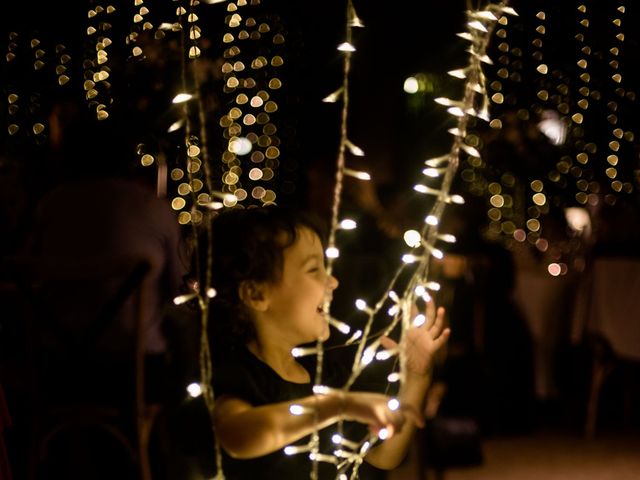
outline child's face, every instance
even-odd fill
[[[323,247],[318,235],[307,227],[298,228],[296,242],[283,251],[283,271],[280,279],[274,283],[268,286],[269,303],[268,312],[270,316],[277,324],[286,338],[291,338],[292,345],[315,341],[319,338],[326,340],[329,335],[329,328],[322,312],[325,288],[331,293],[339,284],[333,276],[326,276]]]

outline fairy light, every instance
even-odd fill
[[[341,435],[337,433],[333,435],[332,435],[331,439],[334,444],[338,445],[342,445],[353,450],[355,450],[359,448],[359,444],[356,443],[345,438]]]
[[[404,233],[403,238],[406,244],[410,247],[414,248],[420,246],[422,242],[422,237],[420,233],[416,230],[409,230]]]
[[[437,178],[441,176],[441,174],[447,172],[447,167],[438,168],[430,167],[429,168],[423,169],[422,172],[425,176],[433,178]]]
[[[389,350],[383,350],[376,352],[375,357],[376,360],[382,361],[387,360],[392,357],[398,353],[397,349],[393,349]]]
[[[323,99],[322,101],[326,103],[333,103],[337,102],[340,98],[343,92],[343,87],[340,87],[340,88],[330,94],[324,98]]]
[[[352,336],[344,343],[347,345],[349,345],[353,343],[362,337],[363,333],[362,330],[356,330]]]
[[[387,381],[391,383],[394,383],[399,381],[400,379],[400,374],[397,372],[393,372],[387,376]]]
[[[187,93],[179,93],[172,99],[172,103],[175,104],[180,104],[188,101],[194,98],[193,94]]]
[[[339,45],[338,45],[337,49],[342,52],[347,52],[351,53],[356,51],[356,49],[351,43],[347,42],[344,42]]]
[[[371,179],[371,177],[369,173],[362,171],[358,171],[347,168],[344,168],[343,171],[344,175],[353,177],[360,180],[364,180],[367,181]]]
[[[186,388],[188,393],[192,398],[196,398],[202,395],[202,388],[200,384],[195,382],[190,384]]]
[[[348,140],[346,140],[346,146],[350,152],[351,153],[356,156],[364,156],[365,154],[363,150],[359,147]]]
[[[323,385],[315,385],[311,388],[314,394],[322,395],[326,395],[330,393],[333,389],[327,386]]]
[[[403,262],[407,264],[411,264],[415,263],[419,261],[420,257],[417,256],[412,254],[404,254],[401,258]]]
[[[438,218],[434,215],[429,214],[425,219],[425,223],[432,226],[436,226],[440,223],[439,222]]]
[[[345,323],[332,317],[328,317],[328,322],[342,333],[345,334],[349,334],[351,331],[351,327]]]
[[[341,220],[339,224],[339,228],[343,230],[352,230],[356,228],[357,228],[357,222],[352,219],[346,218],[342,220]]]
[[[307,347],[306,348],[300,347],[295,347],[297,348],[293,348],[291,352],[292,356],[297,358],[305,356],[310,355],[316,354],[318,352],[317,348]]]
[[[426,323],[426,319],[425,315],[421,314],[419,314],[415,316],[412,322],[412,326],[417,327],[419,327],[425,324]]]
[[[339,249],[335,247],[329,247],[325,250],[325,254],[328,259],[334,259],[339,258],[340,254]]]
[[[297,416],[299,416],[304,414],[308,414],[313,412],[313,409],[296,404],[289,406],[289,411],[292,415]]]
[[[187,302],[196,298],[197,298],[197,294],[195,293],[188,293],[190,294],[185,294],[178,296],[173,299],[173,303],[176,305],[181,305]]]
[[[294,455],[299,453],[303,453],[307,452],[312,448],[308,445],[304,445],[302,446],[288,446],[284,448],[284,453],[289,456]]]

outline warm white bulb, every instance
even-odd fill
[[[244,137],[237,137],[229,141],[228,148],[229,151],[238,155],[245,155],[249,153],[252,149],[252,145],[251,141]]]
[[[406,78],[404,82],[403,88],[406,93],[413,94],[417,93],[419,90],[419,83],[418,81],[415,77],[411,76],[407,78]]]
[[[325,254],[327,258],[329,258],[334,259],[339,257],[339,249],[338,249],[335,247],[330,247],[326,249]]]
[[[303,406],[295,404],[296,405],[291,405],[289,408],[289,412],[293,415],[294,415],[298,416],[303,414],[304,413],[306,409]]]
[[[339,224],[339,227],[344,230],[351,230],[357,228],[357,224],[354,220],[346,218],[347,219],[343,219]]]
[[[419,327],[423,325],[426,321],[426,319],[425,315],[421,314],[419,314],[414,317],[412,324],[415,327]]]
[[[340,51],[347,52],[355,52],[356,50],[354,46],[348,42],[345,42],[341,44],[336,48]]]
[[[198,383],[192,383],[187,386],[187,391],[192,398],[196,398],[202,394],[202,389],[200,384]]]
[[[415,255],[409,254],[404,254],[402,257],[402,261],[405,263],[410,264],[414,263],[417,261],[417,257]]]
[[[438,225],[438,218],[434,215],[429,215],[425,218],[425,222],[430,225],[434,226]]]
[[[179,94],[178,94],[173,98],[172,103],[177,104],[186,102],[192,99],[194,95],[187,93],[181,93]]]
[[[418,231],[414,230],[409,230],[404,233],[403,238],[406,244],[410,247],[414,248],[420,246],[422,240],[422,236]]]

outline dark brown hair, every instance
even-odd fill
[[[244,343],[253,338],[255,332],[247,309],[239,296],[239,289],[242,282],[250,281],[261,282],[277,282],[282,274],[284,250],[295,243],[301,227],[309,228],[319,236],[324,244],[324,230],[320,220],[308,213],[292,208],[271,205],[257,208],[237,208],[224,211],[216,216],[212,221],[211,247],[212,255],[211,285],[217,292],[210,304],[210,331],[214,345],[235,340]],[[201,251],[200,270],[202,277],[206,269],[206,256]],[[199,247],[203,249],[206,245],[202,242]]]

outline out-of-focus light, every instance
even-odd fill
[[[356,228],[357,228],[357,224],[354,220],[350,219],[346,218],[348,219],[343,219],[339,224],[339,228],[345,230],[352,230]]]
[[[402,261],[407,264],[411,264],[416,262],[417,261],[417,257],[415,255],[409,254],[404,254],[402,257]]]
[[[437,237],[441,240],[447,243],[454,243],[456,242],[456,238],[454,235],[448,234],[439,234]]]
[[[552,263],[548,265],[548,273],[553,276],[559,276],[561,272],[561,268],[559,264],[557,263]]]
[[[334,259],[339,257],[340,253],[338,248],[334,247],[328,247],[325,252],[326,257],[329,258]]]
[[[367,303],[362,299],[358,299],[355,301],[355,305],[357,309],[363,311],[367,309]]]
[[[586,209],[578,207],[569,207],[565,209],[565,217],[568,224],[570,228],[574,231],[578,233],[585,233],[589,234],[591,230],[591,220],[588,212]]]
[[[188,101],[192,99],[194,95],[187,93],[182,93],[178,94],[173,98],[172,103],[177,104],[183,103]]]
[[[375,357],[375,349],[370,347],[364,351],[364,352],[361,359],[361,363],[364,365],[367,365],[371,363]]]
[[[326,103],[335,103],[339,99],[342,94],[343,90],[343,87],[340,87],[340,88],[330,94],[323,99],[322,101]]]
[[[252,144],[250,140],[245,137],[236,137],[229,141],[228,148],[229,151],[238,155],[245,155],[249,153],[252,149]]]
[[[418,231],[414,230],[409,230],[404,233],[403,238],[406,244],[410,247],[414,248],[420,246],[422,239],[421,235]]]
[[[403,85],[403,88],[406,93],[413,94],[417,93],[419,90],[419,83],[418,79],[412,76],[411,76],[407,78],[406,78]]]
[[[437,282],[433,281],[430,281],[425,285],[427,289],[434,291],[438,291],[441,289],[441,285]]]
[[[351,329],[347,324],[343,322],[333,318],[329,317],[328,322],[342,333],[346,334],[350,333]]]
[[[423,169],[422,173],[426,176],[433,178],[435,178],[439,177],[441,173],[441,169],[435,168],[425,168],[427,169]]]
[[[387,376],[387,380],[392,383],[396,382],[400,380],[400,374],[397,372],[393,372]]]
[[[190,384],[186,388],[188,393],[192,398],[196,398],[202,394],[202,389],[200,384],[195,382]]]
[[[325,395],[329,393],[331,389],[327,386],[323,385],[314,385],[312,391],[313,389],[313,393],[321,395]]]
[[[361,330],[357,330],[345,343],[346,345],[350,345],[351,344],[357,340],[362,337],[363,332]]]
[[[431,252],[431,253],[434,257],[438,259],[442,259],[444,256],[443,252],[441,250],[437,249],[433,249]]]
[[[449,197],[452,203],[460,204],[461,205],[465,203],[465,201],[463,197],[459,195],[455,194],[454,194]]]
[[[426,321],[426,319],[425,315],[421,314],[419,314],[415,316],[411,324],[415,327],[419,327],[423,325]]]
[[[392,356],[394,352],[392,351],[387,350],[383,350],[376,353],[375,358],[380,361],[383,361],[388,359]]]
[[[302,415],[306,411],[305,407],[295,404],[289,407],[289,411],[292,415],[296,415],[297,416]]]
[[[388,401],[388,407],[391,411],[395,411],[399,409],[400,407],[400,401],[395,398],[393,398]]]
[[[170,133],[174,132],[178,130],[184,125],[184,120],[182,119],[180,119],[171,124],[173,125],[171,125],[168,129],[167,132]]]
[[[356,171],[351,169],[345,168],[344,167],[343,172],[344,174],[361,180],[370,180],[371,178],[370,174],[366,172],[362,171]]]
[[[348,42],[345,42],[341,44],[336,48],[340,51],[347,52],[354,52],[357,50],[356,49],[353,45]]]
[[[384,440],[390,437],[390,434],[387,428],[383,428],[378,431],[378,435],[379,439]]]
[[[549,140],[553,145],[561,145],[565,142],[567,134],[567,127],[564,122],[560,119],[559,114],[554,110],[546,110],[542,112],[542,120],[537,124],[538,128]]]
[[[194,292],[189,294],[185,294],[178,296],[173,299],[173,303],[176,305],[180,305],[185,303],[194,298],[197,296]]]
[[[435,226],[439,224],[438,219],[436,216],[432,215],[428,215],[425,219],[425,223],[426,223],[429,225]]]
[[[465,79],[467,75],[466,76],[466,71],[463,69],[459,69],[455,70],[452,70],[447,72],[449,75],[460,79]]]
[[[349,149],[350,153],[356,156],[365,156],[365,154],[363,150],[359,147],[351,142],[351,141],[347,140],[346,143],[347,148]]]

